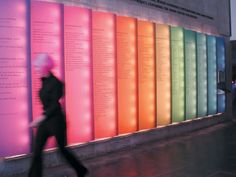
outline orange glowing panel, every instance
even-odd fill
[[[137,130],[137,86],[136,82],[137,78],[136,74],[137,70],[136,51],[136,21],[134,18],[124,17],[118,16],[116,20],[116,24],[117,46],[117,71],[118,83],[117,87],[118,97],[118,133],[120,134],[133,132]]]
[[[65,62],[65,88],[66,102],[67,128],[68,143],[71,144],[89,141],[93,139],[92,122],[92,76],[91,43],[91,11],[87,9],[76,7],[68,6],[64,6],[64,40]]]
[[[157,108],[157,126],[161,126],[166,125],[171,123],[171,89],[170,84],[171,86],[170,71],[170,34],[169,27],[170,26],[166,25],[157,24],[156,27],[156,95],[157,105],[156,110]]]
[[[154,38],[154,24],[150,22],[144,21],[138,21],[138,78],[139,106],[139,130],[152,128],[155,127],[156,120],[155,119],[155,61]]]
[[[33,63],[35,58],[37,54],[42,53],[46,53],[50,55],[53,59],[56,66],[53,72],[58,78],[62,79],[62,63],[63,59],[62,52],[62,31],[61,24],[62,17],[61,15],[62,5],[54,3],[40,2],[36,1],[32,1],[31,4],[31,55],[32,71],[31,69],[32,77],[32,97],[33,119],[35,119],[42,114],[42,106],[38,96],[38,91],[41,86],[41,82],[39,78],[34,69]],[[49,141],[49,145],[46,147],[54,147],[54,143],[51,141]]]
[[[111,137],[117,134],[116,129],[117,129],[116,120],[116,86],[116,74],[115,67],[116,69],[115,60],[115,16],[110,13],[98,12],[92,11],[92,27],[93,65],[93,81],[94,115],[94,131],[96,139],[100,138],[104,138]]]

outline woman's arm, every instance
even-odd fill
[[[42,121],[46,119],[47,118],[43,115],[42,115],[37,118],[35,119],[37,120],[32,121],[29,125],[29,127],[34,128],[38,127]]]

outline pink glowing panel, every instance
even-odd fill
[[[68,139],[68,143],[71,144],[92,140],[92,132],[93,134],[92,125],[92,81],[91,74],[92,70],[91,49],[91,11],[87,9],[84,9],[76,7],[64,6],[64,32],[65,66],[65,71],[66,111],[67,117]]]
[[[33,63],[35,56],[40,53],[48,53],[54,60],[56,66],[53,72],[58,78],[62,79],[62,52],[61,41],[62,37],[61,24],[62,17],[61,16],[61,10],[62,6],[59,4],[33,1],[31,4],[31,63]],[[42,114],[42,106],[39,100],[38,95],[38,91],[41,86],[40,80],[37,75],[32,64],[32,97],[33,119],[35,119]],[[53,142],[51,139],[47,147],[54,147]]]
[[[9,1],[0,1],[0,10],[1,14],[0,23],[0,108],[0,157],[4,157],[8,156],[17,155],[29,152],[28,110],[27,76],[27,61],[26,30],[27,26],[26,21],[27,17],[26,4],[24,0],[13,0]]]
[[[116,97],[115,62],[115,24],[114,15],[109,13],[97,12],[92,12],[92,28],[93,50],[93,78],[94,86],[93,90],[94,94],[94,118],[95,138],[100,138],[111,137],[116,135]]]

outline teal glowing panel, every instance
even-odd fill
[[[207,61],[206,42],[206,35],[199,33],[197,33],[197,74],[197,115],[198,117],[202,117],[207,115]]]
[[[184,85],[184,35],[183,28],[177,27],[171,27],[171,76],[171,80],[172,90],[171,88],[172,94],[172,122],[178,122],[183,121],[185,116],[184,113]]]
[[[207,36],[207,59],[208,77],[208,115],[213,115],[217,113],[217,79],[216,60],[216,38],[213,36]]]
[[[225,47],[224,38],[219,37],[218,36],[216,40],[217,42],[217,65],[218,73],[222,73],[219,76],[219,81],[223,82],[225,79],[226,78],[222,78],[220,77],[224,76],[225,72]],[[218,113],[222,113],[225,112],[225,102],[226,98],[225,96],[225,92],[221,90],[218,90]]]
[[[184,33],[184,44],[185,64],[185,115],[186,119],[191,119],[196,117],[196,111],[197,105],[196,107],[197,101],[197,88],[196,81],[197,83],[196,74],[196,33],[192,31],[188,30],[185,30]]]

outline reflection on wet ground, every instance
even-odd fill
[[[84,163],[89,166],[90,171],[89,177],[231,177],[236,176],[236,124],[222,124],[219,125],[180,136],[151,143],[135,147],[129,149],[87,160]],[[50,177],[75,177],[73,171],[68,166],[57,169],[46,170],[45,176]]]

